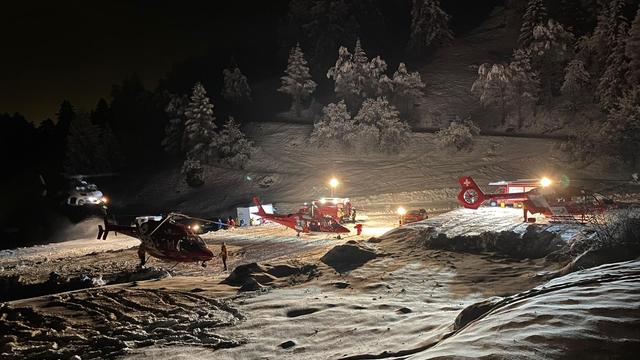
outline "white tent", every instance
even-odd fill
[[[237,213],[238,225],[243,226],[248,226],[252,224],[251,219],[254,219],[253,224],[258,224],[261,217],[254,213],[258,212],[258,206],[252,206],[250,207],[243,207],[237,208]],[[270,214],[274,214],[273,205],[271,204],[263,204],[262,206],[265,212]]]

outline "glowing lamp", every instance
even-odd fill
[[[101,199],[102,203],[106,204],[107,202],[108,204],[108,198],[103,196]]]
[[[540,181],[540,185],[543,187],[547,187],[551,185],[553,183],[552,180],[546,177],[543,177]]]
[[[406,214],[406,209],[402,207],[398,207],[397,212],[398,215],[403,216]]]
[[[200,230],[200,226],[199,224],[195,224],[190,227],[193,231],[195,231],[196,232]]]
[[[334,195],[334,191],[337,186],[338,186],[339,182],[335,177],[329,180],[329,184],[331,189],[331,197],[335,196]]]

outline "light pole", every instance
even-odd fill
[[[406,214],[406,210],[404,207],[400,206],[397,210],[397,214],[399,215],[399,225],[402,226],[404,222],[404,215]]]
[[[332,199],[334,197],[334,193],[335,189],[338,185],[339,184],[338,180],[334,177],[329,180],[329,184],[331,191],[331,195]]]

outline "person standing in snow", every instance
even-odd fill
[[[223,270],[226,271],[227,271],[227,264],[228,252],[226,246],[227,245],[223,242],[221,246],[221,250],[220,255],[221,258],[223,263]]]
[[[361,235],[362,231],[363,224],[359,223],[355,225],[355,230],[356,228],[357,235]]]
[[[233,217],[229,217],[228,221],[228,225],[229,229],[233,229],[231,228],[235,227],[235,219],[234,221]]]

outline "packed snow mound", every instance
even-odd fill
[[[520,234],[513,231],[489,232],[485,232],[479,235],[449,237],[445,234],[440,233],[432,235],[423,240],[423,245],[431,249],[439,249],[453,251],[474,253],[487,252],[491,252],[517,259],[523,259],[527,258],[531,259],[542,258],[549,254],[562,248],[566,244],[558,235],[547,231],[539,231],[531,225],[524,234]]]
[[[320,260],[321,261],[335,270],[340,273],[351,271],[363,265],[369,261],[377,257],[378,255],[374,250],[360,243],[356,243],[355,241],[351,241],[343,245],[339,245],[334,247],[323,256]]]
[[[259,264],[254,262],[237,266],[228,277],[220,283],[232,286],[240,286],[239,291],[255,291],[264,289],[267,286],[274,286],[282,278],[286,278],[290,282],[294,282],[290,278],[307,275],[309,277],[314,277],[316,267],[312,265],[305,265],[298,267],[282,264],[274,266],[267,264]]]
[[[17,275],[5,276],[0,276],[0,301],[6,301],[52,294],[89,288],[115,284],[134,282],[155,279],[160,279],[172,276],[167,270],[155,267],[147,267],[143,268],[138,268],[134,271],[122,271],[114,273],[94,274],[88,273],[71,276],[63,276],[56,272],[51,272],[45,281],[37,282],[31,282],[25,281],[22,277]]]
[[[0,359],[70,359],[78,356],[83,359],[101,359],[122,356],[132,349],[153,346],[195,346],[215,349],[239,346],[241,341],[221,336],[214,332],[220,328],[229,326],[244,320],[244,316],[227,302],[196,294],[172,291],[133,289],[102,288],[50,296],[44,307],[29,307],[6,303],[0,306],[0,333],[7,336],[0,336]],[[72,317],[61,315],[71,313]]]
[[[638,309],[640,301],[640,260],[604,265],[557,278],[531,290],[505,298],[491,298],[464,310],[456,321],[457,331],[428,349],[414,355],[409,359],[460,358],[494,358],[498,359],[517,358],[577,358],[588,359],[613,358],[635,358],[640,348],[640,334],[638,327],[640,316]]]

